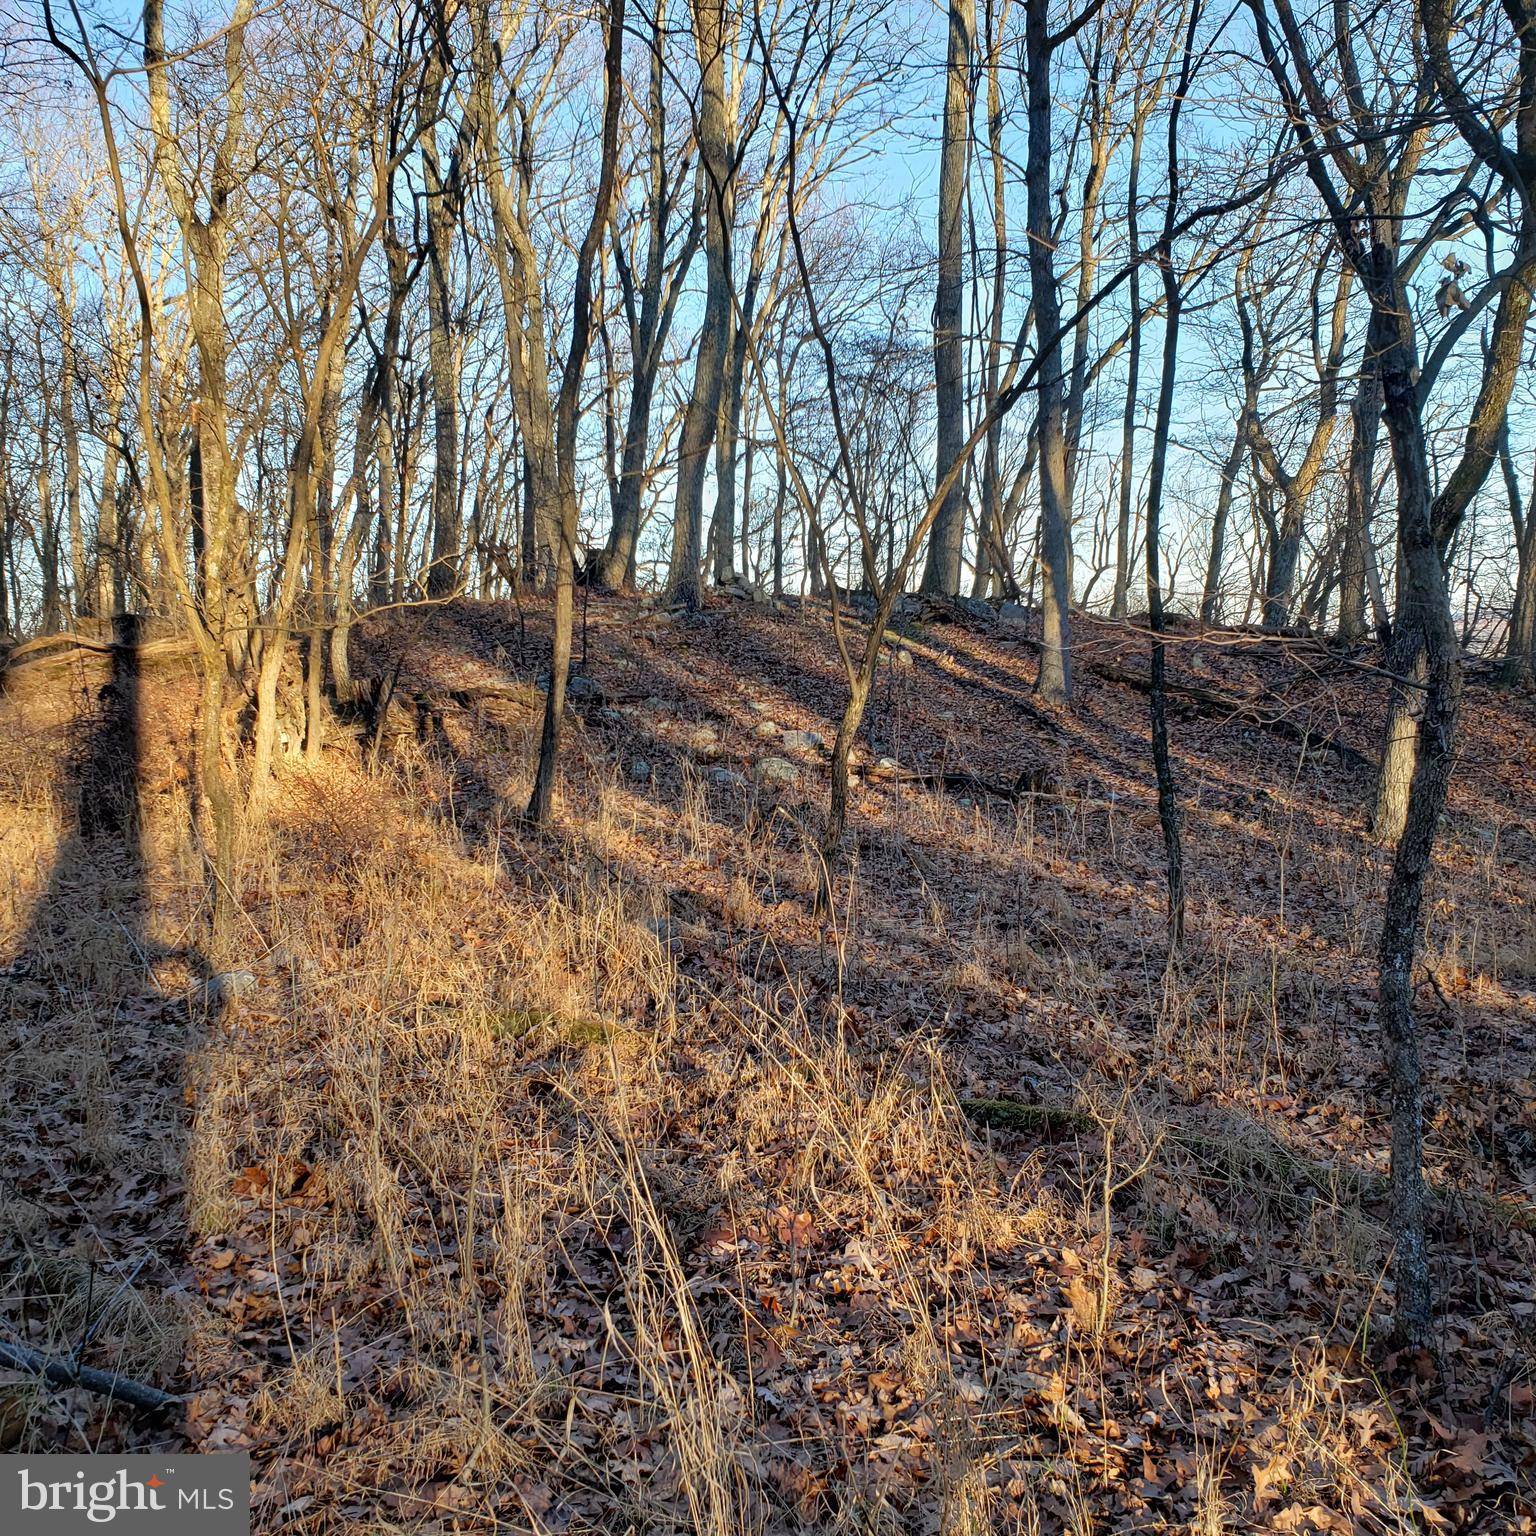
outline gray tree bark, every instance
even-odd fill
[[[976,24],[974,0],[950,0],[939,188],[937,289],[934,307],[934,345],[936,388],[936,478],[941,481],[956,460],[965,439],[965,391],[964,340],[962,332],[964,209],[969,160],[971,105],[970,71]],[[921,590],[952,596],[959,592],[965,524],[963,476],[955,478],[932,527]]]
[[[700,570],[702,562],[703,494],[711,447],[717,430],[731,311],[731,250],[735,205],[735,172],[725,86],[725,54],[728,15],[725,0],[690,0],[692,28],[700,76],[700,101],[697,129],[705,213],[706,297],[692,389],[681,433],[672,548],[667,589],[668,599],[694,610],[701,603]]]
[[[1069,617],[1070,595],[1070,497],[1066,437],[1066,390],[1063,370],[1059,296],[1054,263],[1054,237],[1051,214],[1051,61],[1053,46],[1049,30],[1049,0],[1025,0],[1025,34],[1028,143],[1026,166],[1028,259],[1039,359],[1037,382],[1038,474],[1041,506],[1039,547],[1042,578],[1042,641],[1037,690],[1043,697],[1061,702],[1070,699],[1072,682]]]

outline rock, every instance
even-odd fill
[[[647,920],[644,926],[656,939],[664,952],[673,956],[682,949],[681,927],[669,914]]]
[[[223,1007],[254,992],[257,985],[257,978],[253,972],[243,969],[215,973],[207,981],[205,991],[207,1001],[211,1007]]]
[[[888,772],[899,770],[900,766],[899,761],[892,757],[888,756],[882,756],[876,764],[876,770]]]
[[[580,674],[573,674],[568,677],[566,687],[566,698],[569,703],[596,706],[606,702],[606,695],[601,685],[591,678]],[[550,674],[546,671],[539,675],[536,686],[540,694],[547,693],[550,683]]]
[[[759,786],[766,788],[786,787],[794,784],[798,781],[799,771],[795,765],[786,759],[778,756],[769,756],[758,761],[753,770],[753,777]]]
[[[749,781],[742,775],[732,770],[722,767],[718,767],[713,770],[711,777],[716,785],[726,788],[744,788]]]
[[[651,764],[643,758],[636,758],[630,763],[629,772],[630,779],[638,783],[647,783],[651,781],[653,772]]]
[[[706,760],[717,755],[720,749],[719,739],[715,730],[707,725],[700,725],[689,733],[687,739],[688,748],[695,756]]]
[[[738,577],[720,586],[717,590],[720,595],[761,604],[769,604],[773,601],[771,593],[764,587],[744,577]]]
[[[897,668],[911,668],[913,664],[913,658],[911,653],[908,649],[897,647],[893,653],[892,662]]]
[[[1006,626],[1024,627],[1029,624],[1031,616],[1030,611],[1025,605],[1013,600],[1005,600],[1000,606],[998,613],[998,620]]]
[[[970,617],[989,624],[994,623],[998,616],[990,604],[981,598],[968,596],[956,596],[952,601],[957,610]]]
[[[826,744],[824,739],[818,732],[805,730],[786,730],[783,735],[783,745],[790,750],[806,751],[823,749]]]
[[[749,709],[754,713],[762,715],[769,715],[772,711],[772,707],[768,702],[758,699],[753,699],[748,702]]]
[[[763,739],[776,738],[780,733],[779,727],[771,721],[761,721],[754,729],[754,736]]]

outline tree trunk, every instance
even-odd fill
[[[64,461],[65,518],[69,549],[71,608],[75,614],[89,616],[93,611],[93,592],[88,578],[82,512],[80,442],[75,405],[77,363],[70,284],[61,271],[54,277],[55,301],[60,329],[60,372],[57,402]]]
[[[1158,257],[1164,295],[1165,325],[1162,366],[1148,483],[1146,568],[1149,620],[1153,634],[1150,663],[1150,724],[1160,823],[1164,835],[1168,906],[1168,944],[1170,961],[1182,950],[1185,925],[1185,897],[1180,816],[1167,727],[1165,625],[1161,579],[1161,511],[1176,376],[1183,293],[1173,258],[1173,241],[1180,196],[1179,121],[1194,67],[1193,40],[1201,8],[1197,0],[1189,8],[1180,76],[1169,116],[1167,146],[1167,191]]]
[[[1378,1017],[1385,1046],[1392,1129],[1391,1186],[1398,1329],[1411,1344],[1425,1344],[1434,1305],[1426,1242],[1422,1147],[1422,1097],[1419,1043],[1413,1012],[1412,964],[1417,944],[1424,883],[1448,790],[1461,699],[1461,665],[1439,546],[1431,520],[1428,460],[1416,383],[1418,370],[1409,305],[1396,272],[1394,252],[1392,274],[1380,287],[1391,293],[1392,313],[1384,314],[1378,299],[1367,347],[1381,359],[1385,417],[1392,444],[1399,499],[1399,543],[1404,590],[1400,597],[1400,627],[1408,632],[1422,686],[1416,720],[1417,760],[1408,782],[1384,908],[1380,950]]]
[[[710,451],[718,425],[731,311],[731,248],[735,209],[735,177],[726,99],[725,62],[727,12],[724,0],[690,0],[692,28],[700,76],[700,102],[698,118],[699,172],[705,205],[706,300],[697,353],[693,385],[682,428],[667,599],[695,610],[701,602],[700,582],[703,493]]]
[[[1226,533],[1236,481],[1247,447],[1244,416],[1240,415],[1234,433],[1233,443],[1221,471],[1221,479],[1214,512],[1209,555],[1203,588],[1200,615],[1202,624],[1213,625],[1220,621],[1221,582]]]
[[[1103,80],[1103,32],[1100,24],[1094,42],[1088,80],[1088,157],[1078,218],[1078,255],[1074,302],[1076,314],[1065,416],[1065,504],[1069,518],[1074,504],[1086,406],[1092,332],[1089,309],[1098,263],[1097,234],[1101,201],[1111,155],[1113,88]],[[1070,590],[1072,566],[1068,565],[1068,584]],[[1073,553],[1069,541],[1069,562]]]
[[[1515,591],[1501,680],[1507,687],[1529,686],[1536,682],[1536,495],[1523,507],[1506,421],[1500,445],[1500,455],[1513,527],[1517,562]]]
[[[999,64],[1010,0],[1004,0],[996,18],[990,0],[987,9],[987,116],[993,244],[992,288],[984,379],[986,408],[991,409],[999,392],[1004,346],[1003,328],[1007,298],[1008,237],[1006,213],[1006,163],[1003,145],[1003,122]],[[994,420],[985,438],[981,478],[981,517],[973,593],[984,598],[1012,584],[1005,546],[1005,513],[1002,483],[1002,420]]]
[[[577,437],[581,383],[590,344],[593,273],[614,198],[617,173],[619,119],[622,107],[622,54],[625,0],[608,0],[604,107],[599,181],[589,224],[577,258],[573,286],[570,342],[555,413],[560,512],[550,673],[535,780],[527,811],[528,819],[536,825],[547,824],[551,808],[571,654],[574,600],[574,555],[577,530]]]
[[[1121,620],[1128,616],[1136,425],[1142,334],[1142,308],[1140,299],[1138,222],[1139,178],[1145,119],[1144,114],[1138,111],[1133,130],[1127,182],[1129,255],[1129,330],[1126,392],[1121,427],[1121,453],[1115,545],[1115,569],[1111,616]],[[1223,489],[1230,501],[1230,488],[1224,485]]]
[[[1051,54],[1048,0],[1026,0],[1025,46],[1028,109],[1027,196],[1028,258],[1039,362],[1037,375],[1040,511],[1040,559],[1042,575],[1042,641],[1037,689],[1047,699],[1066,702],[1071,697],[1070,606],[1070,509],[1065,432],[1065,383],[1063,375],[1059,298],[1054,263],[1054,234],[1051,215]]]
[[[1281,514],[1276,523],[1268,552],[1262,616],[1263,628],[1273,632],[1282,631],[1290,621],[1303,532],[1303,508],[1298,497],[1286,486],[1280,489]]]
[[[646,254],[636,306],[635,283],[621,243],[614,243],[614,260],[623,291],[631,338],[630,394],[612,524],[605,547],[592,563],[592,578],[598,586],[616,590],[633,580],[649,457],[650,419],[656,384],[681,291],[702,237],[705,217],[702,178],[697,183],[693,209],[680,251],[668,268],[668,223],[674,204],[671,157],[666,136],[666,7],[663,0],[650,24],[651,48],[648,115],[649,153]]]
[[[1370,524],[1374,482],[1374,467],[1381,412],[1381,394],[1379,376],[1373,359],[1367,354],[1361,366],[1357,392],[1351,408],[1352,436],[1346,487],[1345,535],[1341,568],[1338,637],[1346,645],[1357,645],[1366,637],[1367,563],[1371,557]]]
[[[962,330],[963,274],[963,220],[969,157],[971,105],[970,72],[975,30],[975,0],[949,0],[948,43],[939,187],[937,288],[934,309],[934,345],[936,388],[936,481],[941,481],[954,463],[965,439],[964,339]],[[922,590],[949,596],[959,592],[965,523],[963,477],[956,477],[931,530]]]
[[[715,447],[716,470],[715,477],[716,496],[713,517],[712,565],[714,582],[721,586],[733,579],[736,524],[736,481],[744,380],[743,376],[747,330],[752,324],[752,314],[748,310],[739,318],[733,313],[728,315],[727,342]]]
[[[458,199],[457,175],[445,181],[436,141],[436,125],[448,67],[447,14],[441,19],[442,30],[429,55],[422,97],[422,163],[428,237],[427,262],[428,278],[429,366],[433,407],[434,461],[427,596],[439,599],[457,590],[460,551],[458,382],[454,339],[452,254]]]
[[[1462,454],[1432,506],[1432,539],[1442,560],[1464,514],[1492,470],[1519,366],[1536,277],[1536,204],[1530,204],[1523,215],[1518,253],[1499,299],[1479,391],[1467,430]],[[1412,762],[1432,724],[1420,701],[1421,690],[1399,684],[1392,690],[1385,732],[1385,743],[1370,830],[1381,842],[1398,843],[1406,833],[1411,789],[1419,779]],[[1423,658],[1424,625],[1408,605],[1422,600],[1410,586],[1400,539],[1398,617],[1392,648],[1394,672],[1428,677],[1434,668]],[[1400,520],[1403,490],[1399,482]]]

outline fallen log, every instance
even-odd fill
[[[1059,786],[1048,770],[1041,768],[1026,768],[1011,781],[996,780],[958,771],[884,770],[870,775],[883,782],[910,783],[958,794],[970,794],[1014,802],[1031,796],[1047,798],[1060,794]]]
[[[1171,1122],[1165,1129],[1166,1141],[1205,1165],[1211,1177],[1251,1184],[1253,1167],[1266,1164],[1277,1176],[1268,1194],[1282,1204],[1301,1209],[1313,1199],[1335,1200],[1341,1193],[1361,1203],[1386,1201],[1391,1189],[1386,1176],[1314,1160],[1285,1146],[1277,1138],[1262,1132],[1249,1141]],[[959,1108],[968,1121],[987,1129],[1034,1135],[1090,1132],[1097,1126],[1092,1117],[1067,1105],[1002,1098],[959,1100]],[[1520,1200],[1509,1196],[1450,1190],[1432,1185],[1429,1193],[1442,1207],[1456,1204],[1492,1223],[1524,1231],[1536,1231],[1536,1211]]]
[[[1033,1134],[1055,1134],[1089,1131],[1094,1124],[1088,1115],[1060,1105],[1050,1105],[1010,1099],[962,1099],[959,1106],[963,1114],[974,1123],[990,1129]]]
[[[149,641],[133,642],[104,640],[68,632],[23,642],[0,654],[0,675],[50,666],[65,666],[80,660],[83,655],[100,656],[113,655],[130,657],[140,666],[152,661],[194,654],[194,647],[190,637],[170,636]]]
[[[1266,700],[1229,694],[1198,685],[1168,680],[1164,686],[1166,693],[1189,700],[1205,714],[1224,716],[1300,744],[1305,750],[1333,752],[1341,762],[1374,773],[1376,765],[1370,758],[1343,742],[1334,734],[1302,725],[1282,714],[1273,713]],[[1095,664],[1091,668],[1100,678],[1146,693],[1151,691],[1151,679],[1126,670]]]
[[[150,1412],[180,1405],[179,1397],[122,1375],[47,1356],[26,1346],[0,1341],[0,1366],[35,1374],[58,1386],[76,1386]]]

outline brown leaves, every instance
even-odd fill
[[[1227,1527],[1329,1536],[1424,1527],[1510,1536],[1536,1465],[1530,1383],[1510,1358],[1533,1312],[1530,1235],[1481,1224],[1471,1204],[1438,1204],[1447,1370],[1383,1372],[1373,1339],[1384,1247],[1373,1181],[1385,1167],[1366,932],[1376,871],[1342,821],[1346,788],[1206,721],[1182,723],[1201,926],[1181,974],[1147,966],[1160,941],[1159,852],[1141,752],[1145,706],[1086,676],[1082,711],[1056,744],[1063,794],[1005,812],[870,776],[858,808],[858,870],[835,930],[813,910],[801,823],[750,817],[709,779],[680,794],[682,742],[707,717],[729,762],[755,737],[750,698],[810,727],[836,714],[841,676],[818,621],[706,614],[678,646],[632,643],[633,609],[593,602],[591,664],[613,698],[656,700],[578,729],[560,838],[474,844],[464,794],[517,771],[504,725],[465,712],[410,779],[353,775],[287,797],[277,818],[270,889],[256,870],[244,886],[250,920],[289,951],[280,971],[263,969],[261,1031],[242,1030],[196,1079],[184,1074],[175,1016],[150,997],[123,997],[113,1082],[168,1084],[173,1130],[194,1115],[222,1218],[191,1246],[176,1173],[77,1161],[78,1123],[36,1094],[12,1123],[14,1208],[65,1234],[72,1264],[154,1247],[181,1267],[165,1285],[198,1301],[186,1366],[189,1444],[253,1450],[263,1483],[261,1529],[550,1530],[700,1529],[688,1495],[719,1476],[767,1534],[832,1527],[866,1504],[891,1525],[927,1531],[962,1504],[973,1531],[1094,1529],[1103,1536]],[[1430,1041],[1431,1171],[1438,1191],[1511,1194],[1530,1127],[1529,1016],[1484,982],[1454,991],[1459,1026]],[[969,630],[945,637],[948,660],[878,699],[874,733],[907,763],[953,759],[983,778],[1009,779],[1039,748],[1018,731],[1019,660]],[[492,604],[412,618],[414,685],[477,683],[512,670],[509,615]],[[1138,1082],[1138,1111],[1167,1136],[1154,1163],[1101,1208],[1105,1139],[1079,1108]],[[955,1103],[970,1096],[1038,1105],[1051,1127],[967,1124]],[[1476,908],[1478,923],[1506,928],[1519,866]],[[608,783],[605,766],[639,750],[658,770],[644,786]],[[998,981],[1008,932],[1027,932],[1042,960]],[[124,1094],[116,1109],[140,1141],[176,1139]],[[1473,914],[1465,870],[1440,873],[1461,903],[1433,925]],[[1281,662],[1246,658],[1245,690],[1283,678]],[[75,1005],[15,988],[23,1014]]]
[[[1253,1503],[1256,1512],[1261,1512],[1278,1499],[1291,1482],[1291,1461],[1289,1456],[1283,1453],[1276,1453],[1251,1468],[1253,1484]]]

